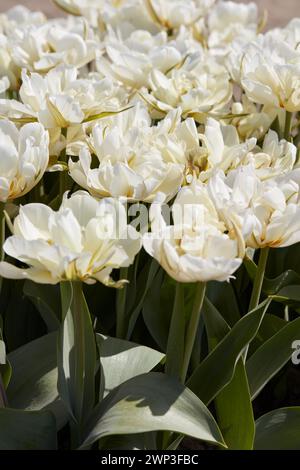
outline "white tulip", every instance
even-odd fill
[[[278,116],[280,124],[284,127],[285,119],[285,114],[284,110],[278,110],[269,106],[263,106],[257,105],[249,100],[246,95],[242,95],[241,102],[234,102],[232,106],[232,113],[234,116],[231,122],[236,128],[240,137],[244,140],[254,137],[259,140],[264,137],[270,128],[272,123],[276,118]]]
[[[14,234],[4,242],[4,251],[10,256],[26,264],[28,268],[22,269],[6,262],[0,263],[0,275],[12,279],[29,279],[38,283],[53,284],[68,280],[80,280],[90,284],[98,281],[111,286],[120,287],[125,281],[114,282],[111,277],[113,269],[128,266],[133,263],[135,256],[141,248],[141,240],[139,235],[133,227],[127,225],[126,210],[120,202],[110,199],[103,200],[99,202],[86,193],[80,191],[68,198],[66,194],[59,210],[55,212],[47,206],[39,203],[29,204],[20,208],[20,212],[14,222]]]
[[[144,86],[149,87],[149,76],[151,72],[156,69],[164,73],[179,63],[180,63],[183,57],[177,49],[167,43],[167,34],[163,32],[153,37],[148,31],[135,31],[124,41],[121,37],[118,41],[111,35],[106,38],[105,44],[107,57],[99,57],[96,63],[98,71],[117,80],[127,86],[138,89]]]
[[[92,26],[101,30],[105,30],[109,24],[116,29],[123,27],[130,29],[131,31],[135,29],[143,29],[154,33],[159,31],[157,26],[156,26],[148,15],[142,0],[54,0],[56,4],[70,14],[78,16],[82,15],[87,19]]]
[[[0,34],[0,76],[3,81],[4,78],[7,86],[6,89],[17,90],[19,87],[20,75],[20,71],[17,66],[13,62],[11,53],[9,49],[9,46],[7,38],[4,35]]]
[[[256,139],[254,138],[249,139],[245,142],[240,142],[239,136],[235,127],[230,125],[222,125],[217,121],[211,118],[209,118],[206,123],[204,135],[200,136],[203,142],[202,155],[200,161],[194,163],[196,170],[201,181],[207,181],[215,169],[221,169],[226,173],[230,168],[238,166],[241,162],[256,145]]]
[[[226,176],[220,171],[210,179],[208,186],[209,193],[216,206],[223,216],[230,218],[234,216],[237,225],[241,230],[247,246],[254,249],[269,247],[275,248],[289,246],[300,241],[300,199],[299,195],[300,181],[300,175],[299,170],[293,170],[287,174],[262,181],[258,178],[255,169],[251,164],[232,171]]]
[[[183,178],[185,161],[190,149],[199,144],[196,126],[192,120],[180,124],[180,112],[173,112],[156,126],[151,126],[151,119],[146,109],[137,105],[135,108],[106,119],[102,119],[93,129],[90,145],[92,151],[98,159],[98,163],[92,167],[92,158],[88,149],[81,150],[78,161],[69,160],[70,175],[79,185],[90,191],[93,195],[100,196],[126,197],[131,201],[139,201],[152,202],[158,195],[168,200],[177,193]]]
[[[154,22],[159,24],[164,28],[170,30],[178,28],[182,25],[191,26],[207,13],[209,7],[213,4],[215,0],[191,0],[187,2],[183,0],[144,0],[145,5],[147,8],[150,16]]]
[[[9,42],[13,60],[16,65],[29,71],[45,72],[61,64],[72,65],[79,68],[91,62],[95,57],[95,51],[97,46],[90,29],[86,21],[78,19],[76,26],[68,23],[50,23],[40,26],[32,26],[25,28],[17,28],[9,37]]]
[[[225,49],[226,52],[226,46],[238,38],[239,41],[248,42],[256,38],[258,23],[258,15],[257,6],[255,3],[243,4],[237,4],[236,2],[228,1],[224,2],[220,0],[215,7],[211,9],[208,18],[208,25],[209,31],[208,44],[211,49]]]
[[[33,12],[27,8],[21,5],[16,5],[18,6],[13,7],[3,14],[0,14],[0,32],[2,32],[6,35],[9,35],[14,32],[15,29],[19,27],[24,27],[32,25],[40,25],[45,23],[46,19],[45,15],[41,12]]]
[[[0,149],[1,153],[0,162],[0,201],[5,202],[22,196],[31,190],[40,180],[43,176],[49,161],[49,152],[48,148],[49,142],[49,136],[41,124],[35,123],[25,125],[19,130],[12,122],[5,120],[0,120]]]
[[[149,104],[153,110],[154,117],[160,117],[165,113],[175,108],[180,107],[185,117],[189,115],[202,122],[204,121],[207,114],[226,114],[228,104],[232,97],[232,88],[228,74],[225,68],[217,63],[209,57],[205,57],[201,51],[188,57],[180,67],[175,67],[169,73],[164,74],[158,70],[154,70],[150,76],[150,88],[149,92],[143,90],[142,95]]]
[[[21,102],[14,100],[0,100],[1,114],[11,119],[20,119],[31,121],[37,120],[44,125],[46,129],[65,128],[74,125],[78,125],[90,117],[105,111],[118,111],[121,106],[120,101],[125,102],[127,98],[127,92],[114,85],[111,80],[107,79],[99,80],[99,77],[77,80],[78,72],[76,68],[72,67],[59,66],[47,73],[44,77],[38,73],[33,73],[29,76],[23,70],[22,77],[23,82],[20,91]]]
[[[232,125],[222,125],[214,119],[208,119],[205,129],[205,133],[200,137],[203,142],[203,146],[197,157],[193,159],[194,175],[204,182],[208,181],[217,169],[221,170],[226,174],[233,169],[251,164],[255,170],[258,177],[262,180],[274,177],[288,172],[293,169],[296,161],[297,149],[295,145],[284,140],[279,140],[277,133],[271,130],[266,134],[261,148],[256,145],[256,138],[247,139],[245,142],[241,142],[236,128]]]
[[[296,162],[297,154],[297,149],[295,145],[283,139],[279,140],[278,134],[274,130],[269,130],[264,139],[262,148],[256,147],[254,152],[250,152],[240,163],[245,165],[250,163],[254,166],[256,173],[261,180],[269,179],[290,172],[293,168]]]
[[[146,251],[159,262],[171,277],[180,282],[206,282],[211,280],[222,281],[229,280],[241,264],[244,253],[244,242],[232,223],[228,224],[221,219],[212,201],[209,197],[206,187],[199,183],[182,188],[175,201],[172,210],[174,225],[168,225],[162,214],[162,207],[155,203],[151,206],[151,228],[152,232],[144,235],[143,244]]]
[[[264,36],[270,36],[277,39],[277,41],[283,41],[287,43],[294,49],[299,49],[300,37],[300,18],[294,18],[288,23],[286,27],[282,28],[276,28],[269,31]]]
[[[286,42],[276,40],[276,37],[269,35],[265,37],[261,35],[257,41],[250,44],[246,49],[242,57],[241,68],[241,83],[249,99],[257,103],[284,109],[290,112],[300,111],[300,51],[297,51]]]

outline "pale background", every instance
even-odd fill
[[[256,0],[256,2],[262,12],[266,8],[269,13],[268,27],[279,26],[283,26],[290,20],[295,17],[300,17],[300,0]],[[59,9],[55,7],[51,0],[0,0],[0,12],[3,12],[9,8],[17,4],[21,4],[35,10],[41,10],[48,15],[53,17],[61,14]],[[252,0],[235,0],[240,3],[248,3]]]

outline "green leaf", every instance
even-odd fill
[[[202,313],[204,320],[207,333],[210,350],[214,349],[217,344],[229,333],[231,329],[216,307],[212,304],[208,298],[206,297],[203,304]]]
[[[298,285],[298,290],[300,283],[300,275],[292,270],[286,270],[281,274],[274,279],[270,279],[266,277],[264,279],[262,290],[266,295],[275,295],[282,289],[290,285]],[[253,260],[249,258],[245,258],[244,263],[250,278],[253,281],[256,275],[257,267]]]
[[[6,352],[6,348],[5,344],[3,340],[1,328],[0,330],[0,376],[1,374],[0,380],[3,384],[4,388],[6,389],[9,383],[11,376],[12,371],[10,362],[7,358]]]
[[[97,341],[99,346],[103,371],[104,389],[105,389],[104,394],[105,396],[116,387],[129,379],[141,374],[151,371],[155,366],[161,362],[165,355],[148,347],[129,342],[124,340],[97,335]]]
[[[12,351],[46,333],[45,324],[36,308],[28,298],[24,296],[23,289],[23,282],[4,281],[3,288],[8,292],[6,293],[8,302],[5,306],[3,325],[4,323],[3,333],[5,337],[7,350]]]
[[[300,450],[300,407],[293,407],[289,408],[283,408],[272,411],[259,418],[256,422],[256,432],[254,449],[259,450]]]
[[[184,285],[178,282],[176,285],[176,289],[172,317],[170,325],[166,356],[166,364],[165,369],[166,373],[175,377],[180,378],[182,369],[185,346],[185,325],[184,302]]]
[[[170,302],[170,298],[174,298],[175,292],[175,283],[170,282],[169,278],[165,274],[163,270],[159,270],[146,296],[143,308],[143,317],[146,325],[150,333],[160,348],[164,351],[166,351],[170,323],[172,312],[172,302]]]
[[[241,314],[234,292],[233,287],[231,283],[209,282],[207,289],[207,296],[212,303],[221,313],[223,317],[230,326],[233,326],[236,322],[240,320]]]
[[[251,345],[248,356],[249,356],[265,342],[277,333],[288,323],[283,319],[272,314],[268,313],[264,318],[261,325],[257,335]],[[251,353],[251,350],[254,345],[255,347]]]
[[[138,432],[145,432],[163,430],[189,435],[213,444],[224,446],[223,438],[213,417],[203,403],[189,390],[172,377],[159,373],[150,373],[133,378],[128,381],[109,394],[95,411],[84,443],[85,448],[99,439],[109,435],[132,434]]]
[[[61,429],[66,424],[68,417],[66,410],[58,396],[57,385],[57,362],[56,355],[57,333],[51,333],[27,344],[19,348],[8,355],[13,370],[11,380],[8,387],[7,392],[9,403],[13,408],[27,410],[48,410],[52,411],[56,418],[57,424],[57,429]]]
[[[276,295],[273,295],[272,298],[273,300],[284,304],[287,305],[299,304],[300,302],[300,286],[298,285],[289,285],[279,290]]]
[[[263,344],[256,351],[248,360],[246,364],[246,368],[249,381],[250,391],[252,399],[256,397],[273,376],[290,360],[293,351],[292,346],[293,341],[300,338],[300,317],[295,320],[290,322]]]
[[[137,292],[138,298],[135,306],[130,313],[130,317],[128,329],[126,338],[129,340],[132,334],[139,315],[143,307],[144,302],[149,290],[156,275],[159,269],[159,264],[153,258],[145,267],[138,279],[137,284]]]
[[[59,319],[60,307],[59,291],[56,286],[45,285],[34,283],[30,281],[26,281],[23,290],[25,295],[30,298],[32,302],[36,307],[44,321],[47,327],[49,333],[58,329],[60,325]]]
[[[57,359],[56,355],[57,333],[51,333],[31,342],[9,354],[8,357],[13,369],[12,377],[7,392],[10,405],[14,408],[28,410],[50,410],[56,416],[58,431],[68,422],[68,414],[65,407],[58,396],[57,385]],[[97,340],[101,349],[101,360],[106,394],[121,383],[136,375],[142,374],[149,371],[163,359],[163,354],[150,348],[126,341],[97,335]]]
[[[99,113],[95,115],[90,116],[84,119],[83,123],[87,123],[93,121],[106,118],[112,116],[117,115],[126,111],[130,110],[133,106],[128,106],[130,107],[127,107],[118,111],[106,111]]]
[[[72,282],[74,283],[62,282],[61,286],[63,323],[59,332],[58,345],[58,386],[59,394],[75,422],[81,426],[88,417],[92,410],[95,404],[95,379],[97,356],[95,337],[89,311],[82,290],[82,286],[80,282]]]
[[[57,447],[57,443],[55,419],[50,412],[35,412],[23,411],[6,408],[4,409],[0,409],[0,450],[55,450]]]
[[[205,404],[209,404],[217,395],[232,379],[237,362],[242,355],[245,349],[255,336],[259,328],[263,318],[271,301],[267,299],[259,305],[257,309],[253,310],[243,317],[235,324],[231,330],[209,355],[204,359],[202,363],[197,367],[188,381],[187,385]]]
[[[248,383],[243,360],[239,359],[235,369],[233,377],[230,383],[219,393],[215,399],[215,405],[217,416],[217,421],[225,441],[229,449],[249,450],[253,448],[253,444],[255,431],[255,426]],[[230,332],[230,328],[223,318],[214,306],[206,299],[204,303],[203,313],[204,317],[210,350],[213,350],[220,341]]]
[[[217,420],[225,441],[229,449],[234,450],[249,450],[253,449],[253,445],[255,433],[255,425],[248,382],[242,357],[238,362],[236,366],[233,378],[229,384],[219,393],[215,400],[215,406],[217,414]]]

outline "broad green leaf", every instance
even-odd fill
[[[255,431],[255,426],[248,383],[243,360],[239,359],[235,369],[233,377],[229,384],[223,388],[214,400],[217,417],[217,421],[225,441],[229,449],[249,450],[253,448],[253,443]],[[206,299],[204,303],[203,313],[204,317],[210,350],[213,350],[220,341],[230,332],[230,328],[223,318],[214,306]]]
[[[300,302],[300,286],[298,285],[289,285],[279,290],[276,295],[272,296],[272,299],[275,301],[280,302],[287,305],[299,304]]]
[[[239,320],[219,344],[218,344],[195,370],[186,385],[206,404],[209,404],[217,395],[231,380],[233,376],[236,364],[246,348],[256,335],[261,323],[271,301],[267,299],[258,306],[258,308],[250,312]]]
[[[57,333],[51,333],[27,344],[8,355],[13,369],[12,377],[7,392],[10,405],[14,408],[28,410],[50,410],[55,415],[58,429],[62,428],[68,420],[68,414],[62,402],[58,397],[57,384],[57,359],[56,355]],[[158,351],[123,340],[97,335],[97,340],[101,349],[101,361],[104,379],[104,385],[107,393],[123,382],[134,376],[148,372],[160,362],[164,356]]]
[[[0,450],[55,450],[57,447],[57,441],[55,419],[50,412],[33,412],[17,410],[7,408],[3,409],[0,409]]]
[[[288,362],[291,357],[293,351],[292,346],[293,341],[300,338],[300,318],[297,318],[296,320],[289,322],[259,348],[256,351],[248,360],[246,364],[246,368],[249,381],[250,391],[252,399],[256,397],[273,376]]]
[[[145,346],[140,345],[124,340],[97,335],[97,341],[99,345],[102,366],[103,370],[104,390],[104,394],[105,396],[116,387],[118,386],[127,380],[150,371],[163,360],[164,354]]]
[[[82,285],[78,282],[69,283],[63,282],[61,286],[63,322],[59,332],[58,345],[58,386],[59,394],[73,419],[80,425],[87,419],[95,404],[95,379],[97,356],[95,336],[89,311],[82,290]]]
[[[153,259],[146,265],[137,282],[137,292],[138,298],[135,306],[130,314],[129,326],[128,327],[127,338],[128,340],[131,336],[134,328],[139,315],[143,307],[144,302],[149,290],[152,283],[159,269],[159,264]]]
[[[161,350],[166,351],[169,329],[170,321],[172,313],[172,308],[173,304],[169,300],[174,298],[175,290],[175,285],[171,284],[168,277],[166,277],[163,270],[159,270],[149,290],[144,302],[143,309],[143,318],[148,329],[153,338],[161,349]]]
[[[272,411],[259,418],[256,422],[256,432],[254,449],[259,450],[300,450],[300,407],[293,407],[289,408],[283,408]]]
[[[3,340],[1,328],[0,331],[0,379],[3,384],[3,388],[7,388],[8,385],[10,380],[12,371],[11,366],[6,354],[6,348],[5,344]]]
[[[255,433],[255,425],[251,400],[248,382],[242,357],[240,358],[236,366],[232,380],[218,395],[215,400],[215,406],[217,414],[217,421],[226,443],[229,449],[234,450],[249,450],[253,449],[253,445]]]
[[[208,298],[206,297],[203,304],[202,313],[204,320],[205,326],[207,333],[210,350],[214,349],[215,346],[229,333],[231,329],[216,307],[212,304]]]
[[[266,341],[281,330],[288,323],[283,319],[272,314],[268,313],[264,318],[257,334],[250,347],[248,357]]]
[[[230,326],[233,326],[236,322],[240,320],[241,315],[231,283],[209,282],[207,288],[207,297],[212,303],[221,313],[223,317]]]
[[[4,311],[3,332],[5,339],[7,350],[12,351],[40,336],[44,335],[47,331],[43,320],[30,300],[24,296],[23,289],[23,281],[18,282],[4,281],[3,286],[3,290],[6,290],[8,301]]]
[[[185,331],[186,325],[185,325],[184,302],[184,285],[177,282],[172,315],[169,332],[166,355],[166,364],[165,369],[166,373],[175,377],[180,378],[182,369],[185,346]]]
[[[274,279],[270,279],[266,277],[264,279],[262,290],[266,295],[275,295],[282,289],[288,286],[293,285],[300,285],[300,275],[292,270],[286,270],[281,274]],[[253,281],[256,274],[257,267],[253,260],[249,258],[245,258],[244,263],[250,278]],[[274,249],[272,253],[274,255]],[[272,259],[272,257],[269,258]]]
[[[138,432],[145,432],[163,430],[184,434],[218,445],[224,446],[223,438],[213,417],[203,403],[189,390],[172,377],[159,373],[149,373],[134,378],[128,381],[109,394],[103,402],[98,406],[90,423],[84,444],[85,448],[99,439],[109,435],[132,434]]]
[[[66,410],[58,396],[57,385],[57,360],[56,356],[57,334],[51,333],[27,344],[19,348],[8,355],[9,360],[12,366],[12,375],[7,392],[9,403],[13,408],[33,411],[42,410],[51,410],[55,416],[57,423],[57,428],[60,429],[66,424],[68,417]]]
[[[24,294],[29,297],[32,302],[36,307],[44,321],[47,327],[49,333],[58,329],[60,325],[59,318],[61,309],[60,304],[59,291],[56,286],[45,285],[34,283],[30,281],[26,281],[24,285]]]

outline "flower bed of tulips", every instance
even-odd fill
[[[52,21],[19,5],[0,17],[0,449],[150,449],[154,450],[197,449],[300,449],[300,353],[300,163],[300,19],[294,18],[285,28],[265,31],[266,17],[259,18],[256,5],[222,0],[54,0],[69,15]]]

